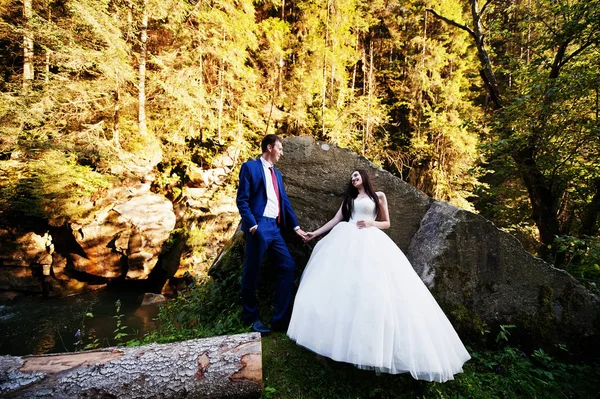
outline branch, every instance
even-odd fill
[[[593,39],[582,45],[576,50],[568,56],[564,58],[564,60],[561,65],[562,66],[563,66],[580,53],[595,42]]]
[[[430,8],[428,8],[425,10],[431,13],[436,17],[444,21],[449,24],[467,32],[478,42],[479,40],[474,31],[465,25],[460,24],[457,22],[441,15],[439,14],[434,10]]]
[[[479,13],[480,18],[485,12],[485,10],[487,7],[492,1],[493,0],[487,0],[487,1],[484,5]]]

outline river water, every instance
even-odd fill
[[[88,343],[92,329],[102,347],[114,346],[118,343],[114,340],[117,320],[116,300],[121,300],[122,325],[127,326],[126,333],[131,334],[127,339],[141,337],[155,328],[155,317],[158,312],[158,305],[140,306],[140,293],[121,293],[106,291],[100,291],[61,298],[26,297],[18,299],[11,303],[0,305],[0,355],[21,355],[69,352],[77,350],[76,342],[81,341],[80,349]],[[78,330],[85,334],[82,340],[77,335]],[[92,313],[94,317],[85,317],[86,313]]]

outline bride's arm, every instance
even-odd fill
[[[356,225],[360,228],[372,227],[376,227],[382,230],[390,228],[389,210],[388,212],[387,198],[383,192],[377,192],[376,195],[378,196],[379,200],[380,211],[379,220],[375,221],[359,221]]]
[[[305,237],[307,237],[305,241],[308,241],[325,233],[329,231],[339,223],[343,220],[342,208],[342,204],[333,218],[324,225],[312,232],[307,232]]]

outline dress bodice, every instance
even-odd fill
[[[352,215],[349,221],[354,222],[361,220],[375,220],[376,216],[375,211],[375,202],[371,198],[367,197],[361,197],[353,200],[353,210]]]

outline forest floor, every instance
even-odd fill
[[[530,357],[510,346],[494,350],[475,351],[469,348],[473,358],[464,365],[464,372],[455,376],[455,380],[441,383],[414,380],[409,374],[390,375],[361,370],[349,364],[336,362],[298,346],[283,333],[276,332],[264,337],[262,341],[263,357],[263,398],[307,399],[312,398],[346,398],[351,399],[376,398],[415,398],[424,399],[463,398],[467,399],[518,398],[597,398],[600,391],[600,368],[595,366],[566,364],[553,359],[542,351],[538,351]]]

